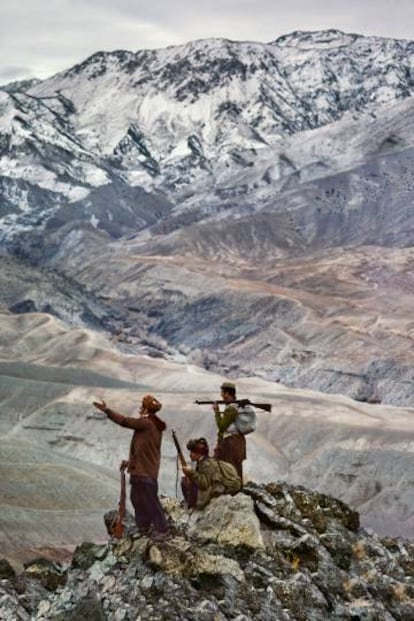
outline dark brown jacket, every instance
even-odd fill
[[[107,415],[112,420],[119,425],[125,427],[135,430],[130,445],[129,462],[129,466],[128,470],[131,475],[147,477],[157,480],[160,466],[162,433],[166,427],[165,423],[155,415],[135,417],[128,417],[110,410]]]

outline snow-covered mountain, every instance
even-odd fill
[[[31,86],[27,91],[2,92],[0,103],[1,228],[4,234],[17,229],[44,225],[58,211],[52,228],[70,218],[85,220],[115,236],[147,227],[152,221],[149,211],[162,219],[171,212],[171,202],[181,211],[207,204],[204,212],[218,211],[251,191],[272,185],[279,193],[284,177],[297,177],[298,162],[288,151],[301,151],[302,165],[323,177],[330,173],[331,156],[326,133],[302,146],[302,132],[321,128],[343,118],[352,136],[352,121],[373,116],[380,107],[414,95],[414,42],[357,36],[332,30],[314,33],[296,32],[268,44],[222,40],[204,40],[162,50],[99,52],[70,69]],[[148,204],[144,214],[133,209],[138,202]],[[251,205],[264,198],[254,193],[248,200]],[[336,158],[341,160],[342,148],[337,144]],[[125,218],[124,226],[114,224]],[[70,204],[70,217],[64,208]]]
[[[191,355],[222,372],[259,373],[266,378],[369,398],[378,394],[394,403],[408,403],[410,392],[412,283],[411,268],[414,233],[414,42],[350,35],[335,30],[312,33],[295,32],[268,44],[209,39],[160,50],[99,52],[78,65],[27,88],[8,85],[0,94],[0,239],[8,252],[31,262],[57,269],[116,309],[117,327],[134,352],[146,330],[152,344],[161,338],[162,349]],[[44,309],[32,292],[27,299],[16,296],[10,307]],[[389,297],[399,299],[399,309],[389,304]]]
[[[180,155],[204,157],[210,160],[225,147],[256,148],[277,142],[281,136],[322,126],[343,117],[345,113],[357,113],[414,94],[413,73],[414,43],[346,35],[337,31],[319,33],[295,33],[269,44],[232,42],[225,40],[198,41],[182,46],[153,51],[98,53],[73,68],[39,84],[29,91],[36,97],[49,98],[61,93],[74,105],[72,121],[78,139],[87,147],[114,158],[128,169],[128,157],[146,163],[153,175],[167,158],[173,159]],[[149,165],[152,156],[155,165]]]

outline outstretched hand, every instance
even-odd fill
[[[214,413],[217,414],[219,413],[219,404],[216,402],[215,402],[212,407]]]
[[[104,413],[107,408],[105,401],[102,400],[101,402],[95,401],[93,403],[94,407],[95,407]]]

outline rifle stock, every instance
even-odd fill
[[[185,458],[183,454],[179,443],[174,430],[172,430],[172,436],[177,452],[178,457],[181,465],[182,467],[186,467],[187,465]]]
[[[261,409],[270,413],[272,409],[272,404],[268,403],[258,403],[252,402],[248,399],[239,399],[235,401],[236,404],[241,406],[248,405]],[[217,403],[218,404],[225,404],[226,402],[222,400],[196,400],[195,403],[199,405],[205,405]]]
[[[123,468],[121,471],[121,490],[117,516],[112,529],[112,535],[118,539],[122,538],[124,531],[124,526],[123,522],[125,517],[126,511],[126,492],[125,471]]]

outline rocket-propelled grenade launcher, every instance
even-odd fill
[[[272,409],[272,405],[268,403],[258,403],[252,402],[248,399],[239,399],[234,401],[238,406],[243,407],[247,405],[251,405],[252,406],[266,411],[270,413]],[[222,400],[195,400],[195,404],[202,405],[215,404],[213,403],[221,404],[225,404],[226,402]]]

